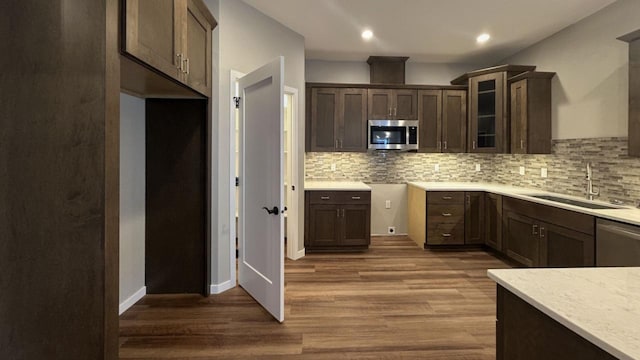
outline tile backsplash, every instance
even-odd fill
[[[431,154],[390,152],[352,153],[305,153],[305,180],[341,180],[360,181],[376,184],[394,184],[412,181],[442,181],[489,182],[536,188],[566,194],[580,196],[584,195],[586,184],[586,163],[591,162],[593,166],[593,184],[601,191],[598,199],[606,201],[617,199],[636,206],[640,200],[640,158],[627,157],[627,137],[609,138],[565,139],[553,141],[552,154],[546,155],[484,154]],[[547,168],[548,178],[541,177],[541,168]],[[522,165],[525,169],[525,174],[521,176],[519,170]],[[334,163],[336,171],[330,170]],[[478,164],[481,171],[475,171]]]

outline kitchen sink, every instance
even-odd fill
[[[557,202],[570,205],[586,208],[603,210],[606,209],[619,209],[623,207],[605,205],[597,203],[593,203],[591,202],[565,198],[551,195],[527,195],[529,196],[540,199]]]

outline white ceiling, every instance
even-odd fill
[[[410,56],[410,61],[448,63],[493,64],[600,10],[616,0],[243,0],[248,4],[304,36],[307,59],[361,61],[371,55]],[[490,33],[492,38],[488,43],[481,45],[476,44],[475,38],[482,32]],[[363,41],[360,34],[366,27],[374,31],[374,38],[368,42]]]

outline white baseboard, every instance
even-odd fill
[[[128,298],[119,305],[119,316],[123,313],[146,295],[146,286],[144,286],[141,288]]]
[[[232,288],[235,287],[235,283],[230,280],[225,281],[219,284],[211,284],[210,287],[210,293],[213,294],[219,294]]]
[[[296,252],[293,257],[290,257],[290,259],[295,260],[297,260],[304,257],[306,254],[306,252],[304,248],[303,249]]]

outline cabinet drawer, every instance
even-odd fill
[[[370,204],[371,200],[371,193],[367,191],[308,191],[308,196],[310,204]]]
[[[464,205],[450,204],[439,204],[433,205],[429,204],[427,207],[427,223],[436,222],[434,223],[443,222],[450,223],[463,221],[465,214],[465,209]]]
[[[464,244],[465,237],[464,234],[464,222],[459,223],[436,223],[428,225],[427,234],[427,245],[460,245]]]
[[[464,192],[449,192],[443,191],[431,192],[431,191],[427,193],[427,204],[459,204],[464,205]]]

